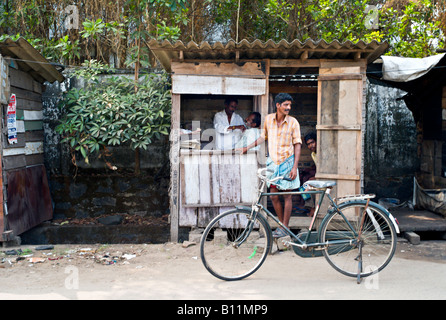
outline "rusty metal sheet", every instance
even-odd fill
[[[49,187],[45,168],[42,164],[24,169],[7,172],[8,185],[7,192],[7,203],[8,213],[6,217],[8,229],[13,230],[15,235],[19,235],[45,221],[52,219],[53,215],[52,205]]]

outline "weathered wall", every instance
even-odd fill
[[[43,97],[44,111],[44,139],[45,165],[48,171],[50,188],[54,207],[54,219],[93,217],[104,214],[125,213],[159,217],[168,213],[169,162],[168,157],[168,138],[164,137],[161,141],[153,143],[147,151],[141,150],[141,176],[133,175],[134,161],[134,151],[126,147],[118,147],[110,148],[112,155],[108,161],[119,169],[115,171],[110,170],[101,159],[91,159],[90,166],[79,160],[77,169],[72,162],[72,157],[67,146],[61,143],[61,137],[54,130],[61,115],[58,105],[63,92],[74,86],[78,86],[82,84],[68,79],[64,83],[49,85]]]
[[[403,100],[397,100],[405,95],[404,91],[386,86],[382,83],[374,80],[367,80],[366,127],[364,157],[364,192],[369,193],[375,193],[378,199],[384,197],[398,198],[403,201],[411,199],[413,188],[413,176],[419,168],[419,160],[417,154],[417,129],[411,112],[406,106]]]
[[[44,102],[45,162],[48,172],[51,191],[56,219],[91,217],[103,214],[124,213],[153,216],[160,216],[169,212],[169,199],[168,195],[169,177],[168,138],[153,144],[149,151],[141,152],[143,174],[138,178],[132,174],[133,164],[133,151],[127,148],[113,148],[113,164],[119,168],[116,173],[107,169],[102,161],[93,161],[91,166],[81,165],[77,172],[71,162],[71,156],[66,146],[60,144],[60,136],[53,131],[61,114],[57,106],[63,91],[77,84],[66,80],[65,83],[48,86],[43,98]],[[364,192],[375,193],[378,199],[384,197],[395,197],[405,201],[412,197],[413,177],[419,166],[417,154],[416,128],[412,114],[401,100],[396,100],[405,94],[403,91],[391,88],[370,80],[367,87],[366,126],[364,153]]]

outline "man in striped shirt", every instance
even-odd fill
[[[298,164],[300,156],[302,140],[301,139],[300,126],[297,120],[289,114],[293,100],[289,94],[281,93],[276,96],[275,101],[277,112],[267,115],[264,122],[264,129],[260,138],[245,148],[239,149],[242,153],[246,153],[249,149],[261,144],[267,140],[269,156],[267,160],[267,168],[273,172],[270,178],[281,176],[289,177],[291,181],[283,180],[278,180],[275,184],[270,186],[270,192],[278,192],[281,190],[291,190],[299,188],[300,184],[298,170]],[[284,195],[284,205],[282,206],[279,196],[275,195],[270,197],[279,220],[288,228],[290,218],[292,209],[292,195]],[[283,229],[279,228],[272,234],[276,237],[281,237],[286,235]]]

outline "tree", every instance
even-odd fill
[[[73,151],[78,151],[88,164],[90,155],[99,153],[105,158],[107,154],[107,147],[127,144],[134,150],[141,148],[146,149],[154,139],[158,139],[163,135],[167,135],[170,127],[170,107],[171,103],[169,86],[170,82],[166,74],[145,74],[136,82],[130,78],[119,76],[99,76],[114,70],[96,61],[91,61],[84,64],[84,68],[76,69],[73,76],[85,80],[85,86],[81,88],[74,88],[67,92],[61,104],[64,111],[64,115],[56,129],[64,138],[62,142],[67,142]]]
[[[144,43],[150,38],[187,41],[226,41],[230,39],[267,40],[294,40],[319,39],[344,41],[375,40],[390,42],[389,54],[405,56],[425,56],[434,53],[436,48],[444,47],[446,27],[446,0],[236,0],[117,0],[111,2],[107,0],[85,0],[81,1],[63,0],[16,0],[0,2],[0,30],[3,34],[23,36],[36,46],[46,57],[64,64],[79,65],[86,60],[94,59],[120,68],[130,66],[128,62],[137,60],[139,54],[141,63],[154,63],[154,59]],[[66,22],[73,14],[66,8],[75,6],[79,24],[77,28],[67,28]],[[376,13],[378,30],[367,26],[372,12]],[[374,11],[367,11],[370,6],[376,7]]]
[[[303,41],[310,38],[314,40],[324,39],[328,42],[335,40],[342,42],[348,40],[355,42],[362,40],[369,42],[373,40],[389,42],[390,48],[387,54],[411,57],[420,57],[435,54],[436,48],[442,48],[445,44],[446,21],[445,0],[388,0],[384,1],[354,0],[260,0],[255,2],[251,1],[225,0],[215,0],[208,3],[210,13],[215,16],[214,22],[219,25],[224,38],[256,40],[260,39],[264,41],[271,39],[278,41],[285,39],[289,41],[296,39]],[[368,21],[372,18],[376,19],[375,24],[377,28],[372,27]],[[241,12],[237,21],[237,11]],[[374,8],[373,12],[368,10]]]

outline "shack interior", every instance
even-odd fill
[[[294,102],[291,113],[300,122],[302,138],[309,131],[317,131],[318,150],[317,179],[338,181],[332,195],[356,194],[362,192],[362,156],[364,87],[366,66],[384,53],[389,45],[377,42],[363,43],[314,41],[310,39],[302,43],[297,40],[290,43],[283,40],[277,43],[270,40],[266,42],[241,40],[238,44],[231,40],[227,43],[177,43],[151,41],[148,46],[166,71],[172,73],[172,127],[170,156],[171,160],[170,216],[172,241],[178,240],[178,232],[181,227],[196,228],[204,227],[213,216],[238,204],[251,205],[257,184],[256,170],[265,165],[266,147],[243,156],[210,148],[213,116],[224,108],[223,103],[225,96],[236,96],[239,101],[238,113],[244,118],[250,111],[259,111],[263,120],[266,115],[275,111],[274,98],[278,92],[287,92],[293,96]],[[192,134],[186,140],[198,140],[198,144],[180,144],[180,129],[196,130],[201,129],[199,133]],[[309,216],[299,216],[295,211],[289,226],[296,228],[309,225]],[[304,168],[313,164],[310,152],[303,143],[299,167]]]
[[[419,170],[415,172],[414,191],[413,201],[416,207],[427,209],[446,216],[446,206],[444,202],[444,194],[446,194],[446,75],[445,71],[446,63],[446,53],[419,59],[390,57],[394,65],[385,67],[383,61],[377,61],[369,66],[370,76],[389,85],[403,90],[407,92],[402,98],[408,108],[412,112],[417,129],[417,155],[420,165]],[[425,197],[430,199],[432,195],[433,201],[422,201]],[[426,192],[419,192],[419,188],[423,188]],[[423,196],[427,192],[432,194],[428,196]]]

